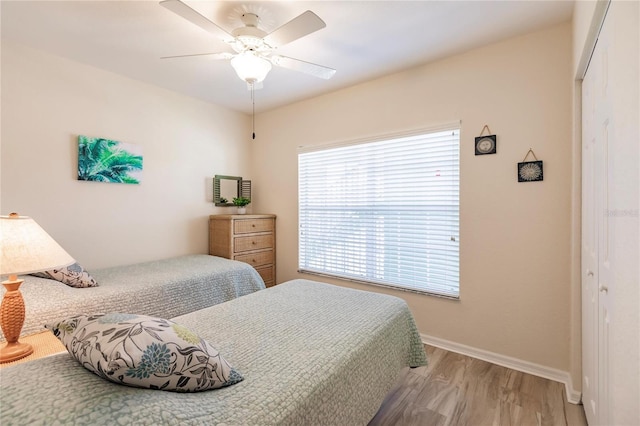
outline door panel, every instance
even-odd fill
[[[611,117],[611,108],[608,77],[609,71],[609,30],[605,20],[584,79],[582,88],[583,94],[583,189],[582,240],[583,362],[583,404],[589,425],[609,425],[609,347],[611,310],[609,292],[613,284],[610,257],[610,208],[609,201],[610,173]]]
[[[598,373],[597,369],[598,331],[597,321],[598,313],[597,268],[598,268],[597,251],[598,230],[596,216],[597,212],[595,175],[596,153],[595,121],[596,78],[598,73],[590,67],[583,81],[582,88],[582,107],[583,120],[582,136],[583,140],[582,159],[582,275],[582,399],[585,412],[588,422],[593,425],[597,417],[597,407]]]

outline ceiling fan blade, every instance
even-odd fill
[[[160,5],[182,17],[212,34],[223,39],[233,39],[233,36],[228,32],[179,0],[165,0],[160,2]]]
[[[316,31],[326,27],[325,22],[314,13],[308,10],[295,18],[284,24],[263,38],[271,47],[278,47],[291,42]]]
[[[296,71],[302,72],[310,75],[324,79],[330,79],[336,72],[336,70],[331,68],[307,62],[300,60],[278,55],[273,55],[269,58],[273,64],[279,66]]]
[[[161,59],[172,59],[176,58],[197,57],[206,57],[207,59],[218,60],[231,59],[236,55],[226,52],[220,53],[208,53],[194,54],[178,55],[161,57]]]

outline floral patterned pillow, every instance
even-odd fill
[[[37,277],[51,279],[59,281],[72,287],[79,288],[95,287],[99,285],[96,280],[80,265],[77,263],[62,268],[30,274]]]
[[[141,315],[117,313],[80,315],[46,325],[66,347],[69,353],[85,368],[103,378],[124,385],[153,389],[183,392],[193,392],[219,388],[240,382],[244,378],[210,344],[186,328],[170,320]]]

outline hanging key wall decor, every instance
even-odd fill
[[[530,148],[522,162],[518,163],[517,167],[518,175],[518,182],[528,182],[543,181],[543,162],[538,160],[535,154],[531,148]],[[533,155],[534,161],[526,161],[529,154]]]
[[[497,136],[494,134],[490,134],[491,132],[487,125],[485,125],[482,130],[479,137],[475,137],[475,155],[497,154]],[[486,129],[488,135],[483,135]]]

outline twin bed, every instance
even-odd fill
[[[193,393],[182,393],[128,387],[107,381],[85,369],[68,354],[64,353],[6,368],[0,371],[1,388],[0,403],[2,424],[118,424],[179,425],[196,424],[221,425],[365,425],[372,419],[403,368],[426,365],[425,353],[413,318],[405,302],[395,297],[345,288],[307,280],[294,280],[171,319],[193,331],[214,346],[245,380],[224,388]],[[189,288],[183,288],[181,293],[189,293]]]
[[[71,312],[128,312],[170,318],[221,303],[265,288],[263,280],[254,268],[245,263],[207,255],[188,255],[122,266],[91,270],[89,272],[98,283],[98,287],[84,288],[74,288],[53,279],[39,278],[31,275],[21,276],[25,281],[20,288],[26,307],[26,317],[22,332],[23,336],[44,331],[44,324],[66,316]],[[5,339],[0,330],[0,341]]]

